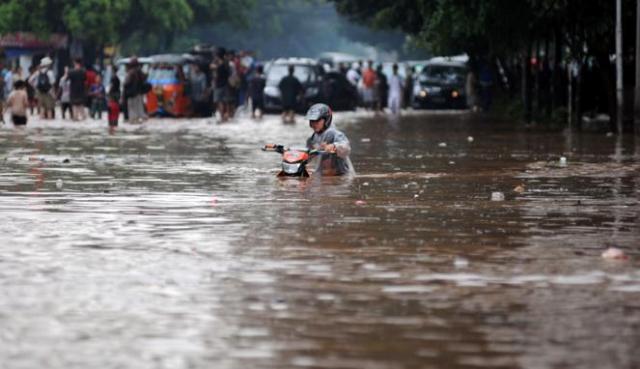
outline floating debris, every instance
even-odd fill
[[[445,142],[441,142],[437,145],[440,147],[447,147],[447,143]]]
[[[469,260],[463,257],[455,257],[453,264],[455,268],[459,268],[460,269],[465,268],[469,266]]]
[[[474,141],[474,137],[472,136],[468,136],[467,139],[468,142],[470,143]]]
[[[366,205],[366,201],[362,200],[356,200],[355,203],[355,205],[359,206]]]
[[[562,156],[564,157],[560,157],[559,162],[560,163],[558,163],[560,167],[566,167],[567,165],[567,161],[566,157]]]
[[[512,190],[517,193],[521,193],[525,192],[525,188],[524,184],[519,184],[521,185],[518,185]]]
[[[601,254],[602,258],[609,260],[625,260],[629,259],[628,255],[627,255],[620,249],[614,247],[610,247]]]
[[[362,137],[361,142],[366,143],[371,142],[371,139],[369,138],[363,138]]]
[[[61,189],[63,187],[63,183],[62,179],[58,179],[56,182],[56,187],[57,189]]]
[[[504,201],[505,199],[505,197],[503,193],[501,192],[492,192],[491,195],[491,201]]]

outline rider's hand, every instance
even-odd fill
[[[323,150],[329,153],[336,153],[337,149],[335,145],[336,144],[324,144],[323,146]]]

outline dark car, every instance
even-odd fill
[[[278,86],[283,77],[288,76],[288,68],[291,64],[295,67],[294,72],[294,76],[300,81],[304,88],[304,96],[298,106],[298,111],[304,111],[313,104],[321,101],[321,90],[324,71],[320,63],[312,59],[302,58],[289,58],[285,59],[278,59],[269,63],[266,67],[266,85],[264,91],[264,103],[266,111],[280,111],[282,108],[281,94]]]
[[[414,109],[425,108],[457,108],[461,109],[466,108],[465,81],[468,69],[464,63],[450,62],[440,62],[427,64],[418,75],[416,84],[414,88],[412,100],[412,105]]]
[[[356,108],[358,101],[358,92],[356,87],[350,83],[342,73],[338,72],[329,72],[324,75],[322,83],[322,96],[321,101],[327,104],[334,110],[353,110]]]

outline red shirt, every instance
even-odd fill
[[[87,70],[85,74],[85,85],[87,89],[94,84],[95,84],[95,80],[97,75],[95,71],[89,70]]]
[[[376,73],[373,69],[369,68],[368,68],[364,71],[363,76],[363,85],[368,88],[373,88],[375,84],[376,80]]]

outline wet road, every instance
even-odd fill
[[[558,368],[639,368],[640,356],[640,143],[592,133],[572,134],[515,131],[507,125],[464,114],[413,115],[394,122],[361,114],[340,114],[335,122],[352,139],[356,179],[276,180],[279,156],[258,151],[262,143],[302,144],[311,130],[303,123],[284,127],[275,116],[259,123],[244,120],[226,125],[203,121],[154,121],[141,126],[125,125],[110,135],[104,124],[30,123],[26,132],[2,126],[0,136],[0,368]],[[619,247],[632,257],[627,261],[605,261],[599,256],[607,246]],[[490,201],[491,192],[503,191],[506,201]],[[567,167],[559,165],[559,156],[567,157]]]

